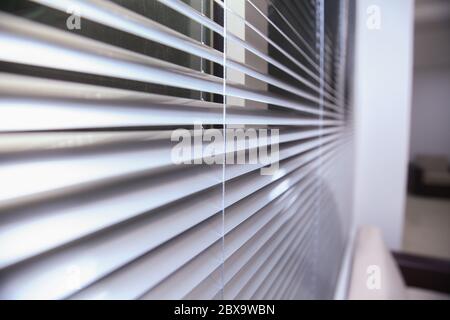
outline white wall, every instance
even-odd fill
[[[413,99],[411,121],[411,130],[410,159],[414,159],[417,154],[445,154],[450,160],[450,66],[442,69],[438,68],[424,69],[416,70],[414,74]]]
[[[413,96],[411,120],[410,156],[411,161],[417,154],[444,154],[450,158],[450,40],[450,1],[422,0],[417,1],[414,49],[414,75]]]
[[[414,2],[410,0],[357,0],[356,4],[355,75],[354,81],[355,133],[355,181],[354,212],[356,225],[370,224],[380,227],[390,248],[399,249],[401,245],[404,213],[408,151],[412,71],[413,17]],[[381,29],[370,29],[367,25],[368,18],[376,18],[376,16],[367,14],[367,9],[375,4],[380,9]]]

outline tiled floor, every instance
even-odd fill
[[[428,198],[408,195],[406,205],[405,228],[404,232],[403,247],[404,251],[412,253],[448,259],[450,260],[450,200],[446,199]]]

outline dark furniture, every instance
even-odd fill
[[[409,164],[408,177],[408,190],[410,194],[432,197],[450,198],[450,171],[446,157],[440,156],[418,156],[414,161]]]
[[[394,257],[401,271],[403,277],[407,286],[416,287],[450,294],[450,261],[398,252],[393,252]]]

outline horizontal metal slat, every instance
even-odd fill
[[[227,82],[225,87],[222,79],[140,54],[55,29],[6,14],[0,12],[0,41],[4,50],[0,51],[0,60],[6,61],[87,73],[160,84],[233,96],[277,105],[296,110],[313,114],[321,114],[336,118],[341,118],[336,113],[324,111],[266,91],[252,90],[244,86]]]
[[[89,2],[83,2],[72,0],[51,1],[45,0],[32,0],[34,1],[65,12],[69,8],[75,6],[83,13],[83,17],[102,24],[151,40],[161,43],[186,52],[212,61],[219,64],[223,65],[224,61],[223,54],[219,51],[202,44],[197,41],[149,19],[132,11],[122,7],[116,4],[100,0]],[[261,81],[271,84],[280,88],[291,92],[315,102],[319,101],[317,96],[313,96],[295,86],[293,86],[270,75],[260,72],[253,68],[227,57],[227,66],[244,73]],[[318,91],[318,85],[314,88]]]

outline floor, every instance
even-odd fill
[[[450,260],[450,199],[429,198],[407,195],[404,237],[403,242],[403,250],[411,253],[436,257]]]

